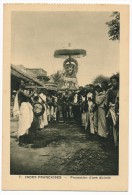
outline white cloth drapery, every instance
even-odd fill
[[[19,137],[25,134],[28,134],[28,131],[31,126],[31,125],[33,121],[33,112],[32,105],[28,102],[22,102],[21,106],[20,107],[19,122],[18,137]]]

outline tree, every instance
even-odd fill
[[[109,77],[107,77],[103,75],[98,75],[93,81],[94,86],[95,85],[104,81],[108,82],[109,84]]]
[[[52,78],[55,83],[58,84],[60,80],[62,77],[63,72],[60,70],[50,76],[50,78]]]
[[[111,21],[105,23],[107,24],[109,28],[108,35],[111,41],[112,40],[120,40],[120,13],[118,12],[112,12],[114,13],[110,16],[113,18]]]

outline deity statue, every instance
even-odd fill
[[[72,58],[69,58],[65,60],[63,64],[64,69],[63,78],[64,83],[63,88],[75,89],[78,88],[78,84],[76,74],[77,76],[78,68],[78,64],[76,60]]]
[[[78,71],[78,64],[76,60],[72,58],[69,58],[65,60],[63,64],[63,65],[65,72],[64,71],[64,76],[68,78],[76,78],[76,75]]]
[[[63,69],[64,71],[61,76],[60,80],[58,84],[58,88],[60,89],[64,89],[68,88],[69,89],[74,90],[78,89],[79,86],[78,85],[77,75],[78,69],[78,64],[77,60],[74,59],[86,56],[86,50],[82,49],[72,49],[71,47],[71,43],[69,43],[68,48],[65,48],[57,50],[54,53],[54,57],[59,58],[66,59],[63,64]]]

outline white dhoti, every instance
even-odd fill
[[[94,134],[95,133],[94,124],[94,113],[92,112],[87,113],[89,114],[89,123],[90,129],[90,133]]]
[[[47,114],[47,108],[45,104],[44,105],[45,110],[43,116],[44,114],[44,126],[47,126],[48,125]]]
[[[20,107],[19,122],[18,137],[19,137],[25,134],[28,134],[28,131],[31,126],[31,125],[33,121],[33,114],[32,105],[28,102],[23,102]]]
[[[82,115],[82,126],[86,128],[87,126],[86,122],[87,124],[87,112],[83,112]]]
[[[91,134],[95,134],[95,133],[97,130],[95,125],[96,117],[96,112],[94,112],[92,111],[93,107],[93,105],[94,105],[92,101],[88,101],[88,111],[86,115],[86,128],[90,127],[89,128]]]
[[[107,125],[106,121],[106,117],[104,108],[98,106],[98,134],[99,136],[107,138],[108,134]]]
[[[39,116],[40,123],[39,121],[40,125],[39,128],[42,128],[40,129],[45,128],[43,127],[48,125],[47,114],[47,109],[45,104],[43,104],[43,105],[45,109],[45,110],[42,116]]]

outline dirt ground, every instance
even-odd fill
[[[10,172],[11,174],[28,175],[118,175],[118,151],[110,147],[108,143],[105,143],[96,136],[91,136],[74,123],[68,124],[53,124],[31,136],[32,143],[25,146],[19,146],[18,141],[16,135],[17,135],[18,121],[11,121],[11,142],[10,168],[11,166]]]

